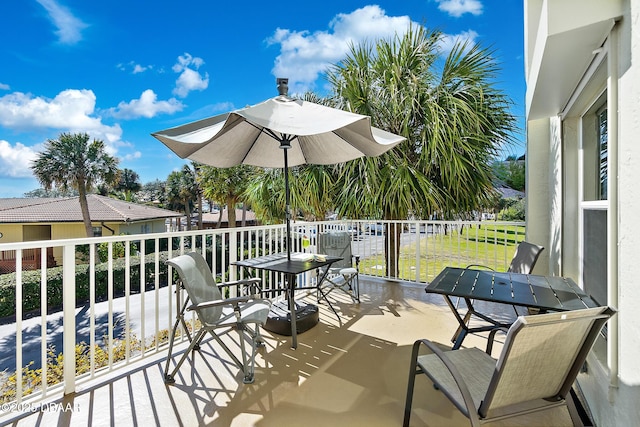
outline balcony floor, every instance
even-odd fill
[[[450,347],[450,339],[456,328],[455,320],[440,295],[426,295],[422,286],[385,281],[365,276],[361,279],[362,304],[352,304],[346,295],[331,294],[342,320],[342,327],[332,312],[322,303],[319,325],[299,336],[299,347],[295,350],[290,349],[290,338],[264,333],[266,344],[256,359],[256,382],[250,385],[242,384],[240,372],[234,365],[225,361],[223,351],[216,355],[217,344],[208,340],[194,358],[188,358],[176,377],[176,385],[166,386],[163,381],[164,360],[160,356],[120,370],[117,375],[80,385],[76,393],[59,400],[70,411],[44,410],[13,421],[13,426],[127,426],[131,425],[186,426],[323,426],[400,426],[402,422],[411,347],[415,339],[426,338]],[[441,393],[434,389],[425,376],[417,378],[411,426],[453,426],[470,424]],[[572,425],[568,411],[561,408],[490,425]],[[465,340],[464,345],[485,348],[486,338],[473,335]],[[227,337],[234,349],[237,335],[232,331]],[[510,306],[502,314],[514,316]],[[501,348],[498,344],[494,349],[494,357]]]

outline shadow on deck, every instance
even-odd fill
[[[159,358],[126,368],[119,374],[82,387],[79,391],[54,402],[61,405],[44,405],[45,409],[14,420],[8,425],[109,426],[278,426],[332,427],[345,426],[400,426],[402,422],[411,348],[415,339],[426,338],[448,346],[457,325],[442,296],[425,294],[423,286],[392,282],[363,276],[360,281],[362,302],[357,306],[347,297],[336,293],[331,296],[342,319],[342,327],[326,305],[321,304],[320,324],[299,336],[299,347],[295,350],[290,349],[290,338],[264,332],[266,345],[256,358],[256,382],[245,386],[240,371],[224,358],[224,352],[216,353],[216,343],[207,340],[200,351],[186,361],[177,375],[175,385],[166,386],[163,381],[164,359]],[[468,421],[423,377],[416,381],[412,426],[446,426],[469,425]],[[493,425],[572,425],[566,410],[556,410]],[[485,348],[486,337],[473,335],[465,340],[464,345]],[[231,348],[238,348],[235,332],[226,336]],[[513,315],[512,307],[504,307],[504,316]],[[498,345],[494,349],[494,358],[502,346]]]

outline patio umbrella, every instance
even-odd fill
[[[371,126],[370,117],[320,105],[315,103],[290,98],[287,93],[288,79],[277,79],[279,95],[256,105],[153,133],[154,136],[180,157],[216,167],[224,168],[244,164],[270,168],[283,168],[285,177],[286,223],[287,254],[290,260],[290,196],[288,172],[289,165],[318,164],[325,165],[345,162],[364,156],[378,156],[401,142],[405,138]]]

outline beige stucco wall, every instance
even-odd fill
[[[580,278],[582,262],[580,258],[580,189],[581,126],[591,125],[580,121],[580,115],[604,88],[608,88],[610,162],[609,180],[614,183],[617,195],[609,193],[609,234],[612,238],[608,261],[613,273],[609,275],[609,301],[618,311],[615,319],[609,323],[608,362],[603,363],[591,354],[588,360],[587,371],[579,375],[578,381],[598,426],[637,425],[640,418],[640,370],[637,362],[640,358],[640,311],[636,308],[640,297],[640,226],[640,98],[640,0],[583,1],[566,0],[550,8],[550,0],[527,0],[525,10],[535,14],[544,8],[552,13],[548,20],[573,28],[608,17],[619,10],[623,17],[616,22],[613,50],[605,63],[605,75],[593,74],[591,85],[579,87],[580,74],[567,76],[564,69],[558,70],[567,81],[573,79],[573,85],[557,87],[558,78],[546,87],[550,95],[562,92],[575,97],[576,111],[562,111],[569,102],[569,97],[557,103],[555,112],[546,105],[549,117],[527,118],[527,238],[553,248],[542,261],[547,269],[576,279]],[[538,34],[540,17],[529,17],[527,25],[527,72],[537,77],[537,61],[544,64],[545,58],[533,58],[534,43],[544,39]],[[555,121],[563,114],[560,151],[555,141],[558,135]],[[537,98],[530,91],[540,90],[545,82],[537,81],[528,88],[527,100]],[[575,53],[574,44],[564,45],[566,56]],[[581,13],[558,13],[560,6],[566,10],[575,10]],[[545,102],[547,93],[541,90],[537,99]],[[618,164],[617,174],[612,167],[613,160]],[[571,43],[581,43],[580,39],[572,39]],[[595,53],[583,57],[589,61]],[[544,190],[545,184],[552,188]],[[559,259],[554,253],[558,249]]]
[[[619,135],[618,154],[619,174],[618,197],[618,292],[620,335],[620,376],[622,381],[629,385],[640,386],[640,370],[637,363],[640,358],[640,312],[637,305],[640,300],[640,226],[640,76],[640,7],[640,0],[632,0],[631,10],[621,23],[620,34],[619,93]],[[640,409],[637,410],[636,422],[640,419]],[[637,399],[636,408],[640,406]]]
[[[126,234],[132,235],[136,234],[157,233],[162,233],[166,232],[165,219],[158,219],[151,221],[144,221],[127,224],[117,223],[93,223],[94,227],[103,226],[103,236]],[[46,224],[42,223],[42,225],[51,225],[51,240],[67,239],[74,238],[86,238],[86,233],[83,223],[60,223]],[[23,226],[26,224],[0,224],[0,232],[3,233],[0,243],[14,243],[23,241]],[[58,247],[53,247],[53,255],[57,263],[61,263],[62,259],[62,248]]]
[[[526,233],[526,240],[532,243],[538,244],[548,248],[550,244],[550,193],[549,180],[550,174],[549,170],[550,142],[550,118],[527,122],[526,185],[526,218],[527,222]],[[545,250],[541,254],[535,266],[533,273],[546,275],[549,270],[549,251]]]
[[[0,224],[0,233],[2,233],[2,238],[0,238],[0,243],[7,243],[22,242],[23,237],[22,234],[22,224]]]

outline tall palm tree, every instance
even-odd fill
[[[352,46],[348,57],[333,67],[327,75],[334,92],[331,100],[337,107],[371,116],[373,125],[408,138],[401,145],[379,157],[358,159],[340,166],[335,205],[341,214],[352,218],[369,217],[388,219],[406,219],[410,214],[425,218],[435,213],[448,217],[470,212],[486,203],[493,193],[491,163],[502,144],[511,140],[515,119],[510,112],[511,100],[494,85],[498,67],[492,52],[475,44],[458,42],[446,56],[441,50],[443,33],[412,25],[405,34],[392,39]],[[387,254],[387,273],[393,275],[398,272],[395,256],[399,249],[400,229],[387,230],[385,248],[396,248]]]
[[[31,168],[35,176],[44,188],[49,191],[54,186],[63,191],[67,191],[71,188],[77,190],[87,237],[93,237],[93,232],[87,200],[87,194],[96,186],[102,184],[112,185],[118,180],[118,160],[106,153],[103,141],[95,139],[91,142],[88,133],[61,133],[58,139],[49,139],[45,144],[44,149],[33,162]]]
[[[139,175],[134,171],[130,169],[126,168],[121,171],[119,180],[115,187],[116,191],[122,191],[124,194],[125,200],[129,202],[132,201],[132,197],[133,193],[141,190],[142,186],[139,179]]]
[[[236,227],[236,204],[244,200],[244,195],[247,185],[254,173],[254,168],[249,166],[241,165],[228,168],[217,168],[206,165],[200,165],[198,171],[197,180],[202,190],[204,197],[226,205],[228,213],[228,227]]]
[[[174,171],[169,174],[166,184],[166,194],[168,201],[173,208],[177,208],[185,212],[187,223],[187,230],[191,230],[191,208],[193,203],[199,196],[198,186],[196,180],[196,173],[190,166],[185,164],[180,171]]]

